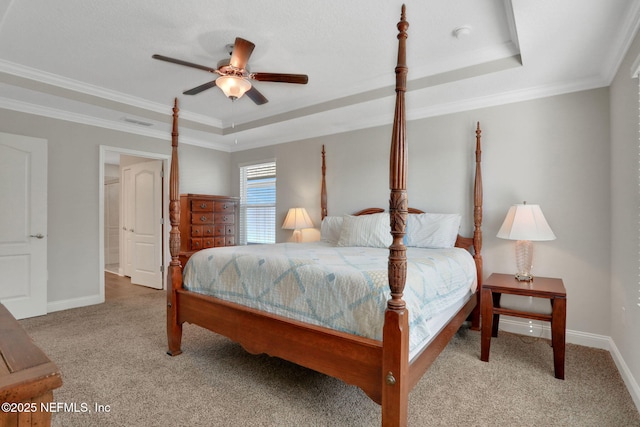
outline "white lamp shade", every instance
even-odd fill
[[[531,205],[524,203],[511,206],[501,227],[496,237],[500,238],[514,240],[545,241],[557,239],[555,235],[549,226],[541,210],[539,205]]]
[[[297,230],[306,228],[310,228],[315,227],[307,212],[305,208],[290,208],[288,212],[282,227],[284,229],[292,229]]]
[[[228,75],[226,76],[221,76],[216,79],[216,84],[224,93],[228,97],[234,99],[241,98],[247,90],[248,91],[252,87],[250,82],[243,78],[235,76]]]

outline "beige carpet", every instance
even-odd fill
[[[87,405],[89,412],[62,412],[53,415],[53,426],[380,426],[380,408],[358,389],[337,380],[275,358],[249,355],[239,346],[222,337],[192,325],[185,325],[182,355],[172,358],[166,354],[164,292],[129,285],[122,291],[107,290],[108,303],[59,312],[19,322],[62,371],[64,385],[54,393],[54,401]],[[479,361],[479,333],[462,329],[410,394],[409,425],[417,426],[640,426],[640,417],[622,381],[608,352],[574,345],[567,345],[565,382],[553,377],[552,349],[547,342],[505,333],[493,340],[490,364]],[[108,406],[109,412],[95,413],[95,404]]]

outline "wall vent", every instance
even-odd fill
[[[147,122],[132,118],[128,117],[124,117],[122,120],[126,122],[131,123],[136,125],[148,127],[153,126],[153,123]]]

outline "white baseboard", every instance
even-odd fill
[[[633,376],[613,340],[610,338],[610,352],[615,363],[629,391],[637,409],[640,413],[640,386]]]
[[[103,303],[105,302],[105,299],[99,295],[89,296],[65,300],[49,302],[47,304],[47,312],[52,312],[75,308]]]
[[[550,323],[539,321],[534,320],[530,323],[526,321],[511,320],[511,318],[501,316],[500,321],[500,330],[523,335],[539,337],[551,339]],[[566,342],[569,343],[611,351],[611,337],[572,330],[566,330]]]
[[[632,374],[614,342],[611,337],[571,330],[566,330],[566,342],[570,343],[609,351],[628,390],[639,412],[640,412],[640,386]],[[551,339],[550,325],[548,322],[532,321],[533,322],[513,320],[507,317],[500,318],[500,330],[523,335],[539,337]]]

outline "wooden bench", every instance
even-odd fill
[[[0,303],[0,402],[2,406],[0,413],[0,426],[49,426],[51,421],[51,412],[47,411],[47,403],[53,401],[53,390],[61,386],[62,382],[61,376],[57,367],[34,343],[17,321],[4,306]]]

